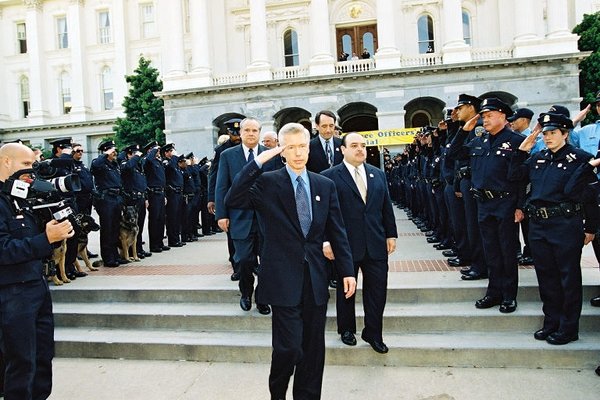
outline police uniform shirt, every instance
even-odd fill
[[[160,148],[155,148],[150,150],[144,160],[143,164],[143,168],[147,183],[147,186],[153,188],[164,188],[166,185],[166,181],[165,170],[162,161],[157,158],[157,154]]]
[[[121,189],[121,179],[119,166],[116,161],[109,161],[107,154],[103,154],[92,161],[91,171],[95,179],[95,183],[98,190],[115,189]]]
[[[165,169],[165,173],[166,183],[168,187],[177,188],[183,188],[184,181],[183,180],[183,171],[179,168],[178,163],[178,156],[173,156],[169,159],[164,160]]]
[[[141,159],[139,155],[134,155],[134,156],[121,162],[121,175],[124,190],[130,192],[145,192],[147,188],[147,183],[145,175],[143,173],[141,165]]]
[[[188,166],[185,168],[181,169],[183,174],[183,193],[186,194],[194,194],[196,191],[196,189],[194,181],[192,174],[192,166]]]
[[[83,194],[87,194],[91,193],[94,189],[93,177],[91,172],[85,165],[82,161],[78,161],[74,160],[73,163],[73,173],[76,173],[79,177],[81,186],[81,190],[79,193]]]

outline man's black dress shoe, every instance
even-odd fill
[[[75,280],[76,280],[77,277],[74,272],[70,272],[66,273],[67,278],[72,281]]]
[[[470,261],[455,257],[456,258],[451,258],[447,260],[448,265],[452,267],[461,267],[470,265]]]
[[[443,256],[446,257],[457,257],[457,253],[453,250],[449,249],[450,250],[444,250],[442,253]]]
[[[578,340],[578,334],[569,334],[559,331],[558,331],[549,335],[546,339],[546,340],[549,344],[558,345],[562,345],[570,343],[570,342]]]
[[[381,354],[383,354],[387,353],[389,349],[388,348],[385,344],[384,342],[370,339],[366,337],[363,335],[361,335],[361,338],[366,342],[370,344],[373,349],[377,352]]]
[[[431,236],[426,239],[427,243],[433,244],[435,243],[439,243],[440,241],[440,239],[435,236]]]
[[[593,297],[590,301],[591,306],[598,307],[600,307],[600,296]]]
[[[85,272],[81,271],[82,272],[78,271],[76,271],[73,273],[76,277],[80,278],[78,277],[84,277],[89,275]]]
[[[522,256],[519,261],[519,265],[525,266],[529,266],[534,265],[534,261],[532,257],[530,257]]]
[[[509,300],[507,301],[503,301],[498,310],[502,313],[511,313],[515,311],[517,307],[517,303],[516,300]]]
[[[335,279],[331,279],[330,281],[329,279],[329,287],[333,289],[335,289],[337,286],[337,281]]]
[[[231,281],[238,281],[240,280],[240,276],[239,272],[233,272],[230,277]]]
[[[88,258],[93,259],[93,258],[97,258],[98,256],[98,254],[93,253],[89,251],[87,251]]]
[[[445,251],[451,249],[451,246],[442,242],[442,243],[437,244],[433,246],[436,250],[443,250]],[[456,254],[452,255],[455,256],[455,255]]]
[[[130,262],[130,261],[123,259],[120,258],[116,260],[119,264],[129,264]]]
[[[435,235],[434,231],[427,231],[426,233],[425,231],[425,235],[428,239],[429,238],[435,237]]]
[[[357,343],[355,336],[352,332],[348,331],[346,331],[341,334],[341,339],[343,343],[349,346],[355,346]]]
[[[462,280],[468,280],[466,281],[477,280],[485,279],[489,278],[487,274],[482,274],[478,272],[473,270],[468,270],[470,271],[466,272],[461,271],[462,276],[461,277]]]
[[[269,305],[263,304],[257,304],[257,309],[259,313],[263,315],[267,315],[271,313],[271,309]]]
[[[534,333],[534,338],[537,340],[546,340],[548,336],[556,332],[556,329],[544,328],[542,328]]]
[[[245,311],[249,311],[251,308],[251,299],[248,297],[241,297],[240,301],[240,305],[241,309]]]
[[[599,366],[595,369],[595,373],[599,376],[600,376],[600,366]]]
[[[154,252],[158,253],[161,253],[163,251],[162,248],[152,248],[150,250],[153,254]]]
[[[119,267],[120,264],[117,262],[112,262],[108,263],[104,263],[103,266],[105,267],[114,268]]]
[[[167,251],[171,249],[170,248],[169,246],[164,246],[163,244],[162,249],[163,251]]]
[[[174,247],[176,248],[184,246],[182,242],[178,242],[176,243],[172,243],[174,244],[169,243],[169,247],[173,248]]]
[[[140,252],[143,253],[144,257],[151,257],[152,255],[152,253],[150,252],[144,251]]]
[[[475,306],[476,308],[481,309],[485,309],[500,305],[502,303],[501,299],[497,299],[487,295],[482,298],[476,301]]]

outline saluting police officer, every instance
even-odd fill
[[[100,228],[100,243],[101,257],[105,267],[118,267],[121,261],[118,254],[118,245],[120,214],[120,208],[122,203],[121,190],[122,185],[119,165],[116,160],[117,156],[116,144],[111,140],[107,140],[99,145],[98,150],[103,153],[91,162],[91,171],[94,177],[97,190],[97,195],[95,199],[95,206],[99,216]]]
[[[146,177],[147,185],[148,213],[148,229],[150,252],[157,253],[171,249],[163,244],[163,240],[165,228],[165,190],[166,182],[165,173],[160,152],[161,148],[156,141],[151,141],[144,146],[144,151],[146,154],[143,161],[143,169]]]
[[[511,172],[511,178],[531,182],[531,191],[525,209],[530,218],[529,237],[544,313],[544,326],[533,334],[536,340],[546,340],[549,344],[562,345],[578,339],[579,323],[582,306],[581,254],[583,245],[591,242],[598,227],[600,212],[597,205],[595,191],[589,184],[577,184],[581,171],[586,170],[593,181],[597,181],[588,162],[592,155],[567,143],[568,134],[574,123],[562,114],[542,113],[539,119],[546,148],[527,159],[528,153],[535,145],[539,130],[528,136],[513,156]]]
[[[163,163],[165,170],[166,185],[165,189],[167,201],[166,208],[166,225],[168,244],[169,247],[181,247],[186,244],[181,241],[181,221],[182,215],[181,210],[183,198],[183,172],[178,165],[179,157],[175,152],[175,147],[173,143],[168,143],[160,149],[164,157]]]
[[[142,236],[146,214],[146,197],[147,183],[142,166],[142,160],[139,145],[133,144],[122,150],[125,157],[120,163],[124,199],[127,205],[135,206],[138,214],[138,227],[139,229],[137,237],[137,254],[139,258],[143,258],[151,256],[152,252],[147,252],[143,250],[142,241]]]
[[[180,227],[181,233],[181,240],[184,242],[192,242],[197,241],[197,237],[194,237],[194,232],[196,224],[196,219],[194,219],[193,213],[196,187],[195,187],[194,176],[193,178],[195,168],[191,166],[191,159],[194,155],[190,152],[187,156],[182,155],[179,157],[178,164],[183,174],[183,187],[181,209],[181,223]]]

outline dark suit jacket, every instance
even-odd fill
[[[364,203],[353,177],[349,172],[345,164],[341,163],[321,173],[335,182],[336,187],[346,229],[354,261],[361,261],[366,255],[375,260],[388,260],[386,238],[397,237],[395,218],[384,172],[370,165],[364,164],[367,177],[367,203]]]
[[[306,167],[309,171],[317,173],[321,172],[329,167],[328,161],[325,152],[318,136],[311,140],[309,147],[310,148],[309,157]],[[333,142],[334,166],[342,162],[343,158],[340,148],[342,141],[340,138],[332,137]]]
[[[312,209],[312,224],[306,239],[302,232],[296,209],[294,190],[286,168],[264,173],[255,163],[248,163],[236,177],[225,201],[226,205],[233,208],[254,208],[264,228],[264,239],[261,257],[260,285],[257,290],[257,303],[288,307],[300,305],[304,278],[307,267],[310,274],[316,305],[324,305],[328,300],[328,270],[322,247],[325,235],[329,237],[336,259],[336,268],[340,277],[352,277],[354,269],[334,183],[325,177],[309,172]]]

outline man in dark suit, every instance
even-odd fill
[[[236,176],[248,162],[252,162],[257,155],[264,151],[265,147],[259,144],[261,124],[256,119],[246,118],[240,122],[240,128],[241,146],[235,146],[224,151],[220,157],[215,190],[215,216],[220,228],[231,235],[235,251],[233,257],[240,277],[239,286],[241,295],[240,306],[244,311],[249,311],[251,307],[254,288],[254,280],[253,271],[258,264],[258,256],[260,244],[260,235],[259,228],[254,210],[233,208],[225,206],[225,196]],[[266,315],[270,313],[269,305],[256,302],[259,313]],[[269,170],[271,162],[264,166],[264,170]]]
[[[397,232],[392,203],[388,192],[386,179],[383,171],[365,163],[367,153],[365,138],[355,132],[344,136],[341,150],[344,157],[343,163],[321,173],[335,182],[354,263],[354,272],[356,278],[360,267],[363,277],[363,303],[365,314],[365,326],[360,336],[378,353],[387,353],[388,349],[382,338],[383,316],[386,299],[388,267],[388,255],[395,251]],[[347,299],[339,286],[336,303],[338,331],[344,344],[356,346],[356,331],[355,296]],[[331,247],[327,244],[324,251],[331,251]]]
[[[317,113],[315,117],[315,122],[319,135],[310,141],[310,151],[308,161],[305,168],[312,172],[319,173],[326,169],[338,164],[342,162],[343,156],[340,150],[341,144],[341,139],[334,136],[336,124],[336,117],[334,113],[328,110],[324,110]]]
[[[255,208],[264,231],[264,242],[261,253],[260,285],[257,290],[258,301],[272,305],[272,338],[273,350],[269,386],[272,399],[284,399],[291,375],[295,374],[293,393],[295,399],[319,399],[321,394],[325,349],[324,336],[328,295],[328,281],[325,256],[322,247],[325,237],[329,237],[335,257],[338,275],[342,280],[346,297],[352,297],[356,287],[351,256],[334,183],[325,177],[307,171],[305,167],[308,157],[310,134],[301,124],[290,123],[281,128],[279,135],[280,147],[264,151],[252,162],[247,164],[237,176],[225,200],[226,206],[234,208]],[[285,168],[263,174],[261,166],[280,153],[287,161]]]

